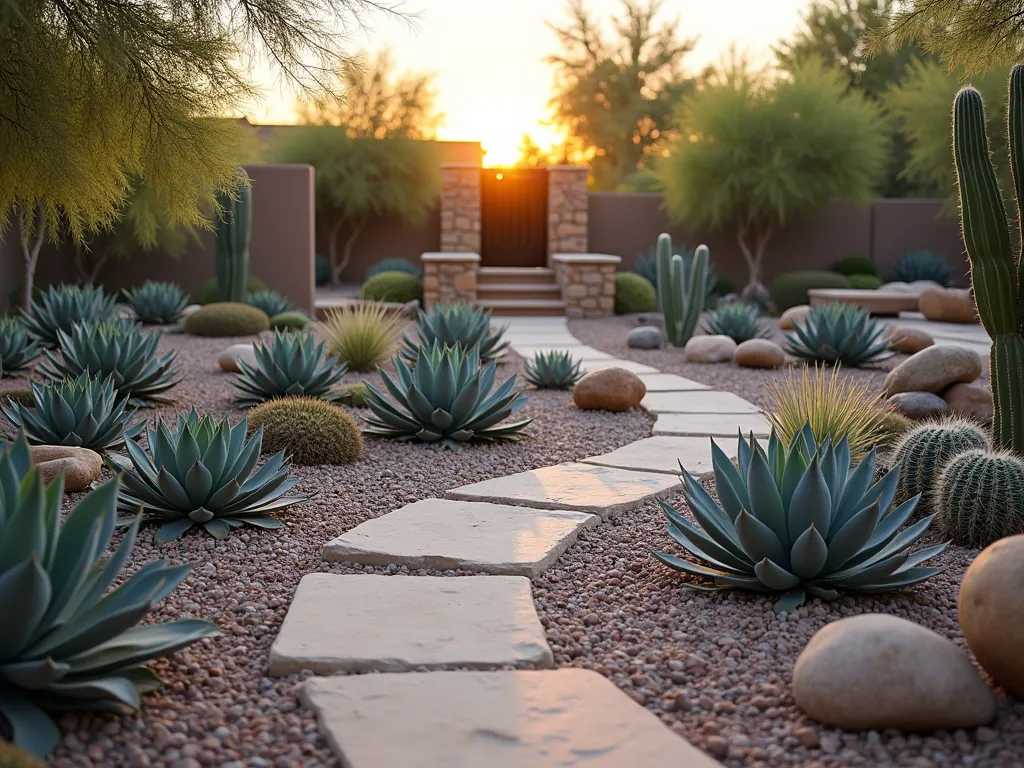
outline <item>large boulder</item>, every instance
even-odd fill
[[[732,361],[737,344],[731,337],[724,335],[705,335],[691,337],[684,347],[684,355],[687,361],[703,363],[719,363]]]
[[[996,698],[964,651],[936,632],[902,618],[883,614],[866,614],[830,622],[813,636],[797,660],[793,674],[793,693],[797,706],[810,717],[825,724],[851,730],[882,730],[891,728],[910,731],[970,729],[990,722],[995,716]],[[1015,623],[1024,630],[1024,621]]]
[[[913,355],[894,368],[886,375],[883,386],[886,394],[891,395],[902,392],[923,391],[937,393],[958,382],[971,383],[981,375],[982,364],[981,359],[977,353],[965,347],[945,345],[929,347]]]
[[[766,339],[749,339],[739,344],[734,353],[734,359],[737,364],[744,367],[776,369],[785,363],[785,355],[783,349],[773,341]]]
[[[990,389],[982,384],[974,383],[955,383],[942,392],[942,396],[951,411],[955,413],[972,419],[982,424],[988,424],[992,422],[994,411],[993,395]]]
[[[42,445],[30,447],[30,452],[43,480],[48,483],[58,476],[64,476],[64,491],[68,493],[84,491],[99,477],[103,464],[101,456],[92,450],[79,447]]]
[[[995,681],[1018,699],[1024,699],[1024,591],[1024,535],[1016,535],[995,542],[981,552],[967,570],[960,584],[958,611],[961,628],[967,644],[979,663]]]
[[[803,322],[811,310],[810,305],[804,304],[791,307],[783,312],[780,318],[779,324],[780,330],[794,330],[796,322]]]
[[[977,317],[974,299],[969,289],[954,289],[938,287],[927,287],[921,293],[919,299],[919,310],[928,320],[933,321],[955,323],[977,323]]]
[[[891,349],[902,354],[912,355],[934,345],[934,340],[932,336],[922,329],[908,326],[896,326],[889,335],[889,344]]]
[[[218,364],[222,371],[240,373],[241,371],[237,361],[241,360],[251,367],[256,367],[257,364],[253,344],[242,343],[229,346],[221,352],[218,358]]]
[[[653,326],[643,326],[632,329],[629,333],[627,340],[627,346],[631,348],[650,350],[648,349],[659,349],[664,346],[664,335],[660,328]]]
[[[895,411],[913,420],[921,420],[944,415],[948,410],[948,405],[942,397],[929,392],[904,392],[892,395],[888,400],[894,407]]]
[[[646,393],[646,386],[636,374],[621,368],[611,367],[587,373],[573,388],[573,399],[578,408],[592,410],[624,411],[639,404]]]

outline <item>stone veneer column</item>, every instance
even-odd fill
[[[601,254],[556,253],[551,256],[552,267],[566,306],[566,315],[570,318],[599,317],[610,315],[614,312],[615,281],[614,277],[616,266],[621,263],[621,257]]]
[[[588,215],[589,203],[587,181],[589,170],[588,166],[554,166],[549,168],[548,191],[548,256],[558,253],[586,253],[588,248]]]
[[[476,302],[477,286],[477,272],[480,260],[479,254],[474,252],[423,253],[421,257],[424,268],[424,309],[428,310],[437,303],[452,303],[456,302],[471,303]]]
[[[442,169],[441,220],[441,252],[479,253],[481,246],[481,227],[480,166],[472,164],[443,164]]]

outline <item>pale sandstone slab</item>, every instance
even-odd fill
[[[733,393],[713,391],[693,391],[691,392],[656,392],[648,393],[641,402],[641,407],[653,413],[733,414],[761,413],[758,407]]]
[[[755,437],[769,437],[771,430],[770,422],[762,414],[717,414],[709,413],[699,414],[662,413],[657,416],[652,432],[655,435],[699,436],[724,437],[736,437],[739,430],[746,437],[753,431]]]
[[[314,574],[303,576],[279,633],[270,650],[269,673],[278,677],[308,669],[318,674],[373,671],[400,672],[422,667],[433,669],[460,667],[483,669],[505,666],[550,667],[554,660],[535,609],[529,579],[518,576],[482,576],[452,577]]]
[[[456,488],[446,493],[449,498],[518,505],[544,509],[566,509],[592,513],[605,519],[635,507],[647,499],[665,496],[681,484],[677,478],[665,474],[631,471],[580,463],[565,463],[496,478]]]
[[[428,499],[415,502],[378,518],[368,520],[325,545],[323,552],[323,560],[378,565],[398,564],[412,568],[476,570],[494,574],[534,576],[545,570],[573,543],[580,531],[597,525],[600,519],[591,514],[571,511],[542,510],[489,503],[439,499]]]
[[[720,768],[720,764],[666,727],[654,714],[641,707],[600,674],[588,670],[568,668],[548,671],[453,671],[398,675],[369,675],[311,679],[302,687],[302,700],[316,713],[321,731],[346,768],[564,768],[662,768]]]
[[[704,474],[712,471],[711,454],[711,440],[707,437],[682,437],[661,435],[639,440],[606,454],[582,459],[584,463],[634,470],[638,470],[676,475],[680,474],[680,463],[691,475]],[[731,459],[736,457],[736,441],[721,441],[719,446]]]
[[[660,373],[656,368],[629,360],[615,359],[608,360],[583,360],[581,364],[581,371],[586,372],[612,367],[618,367],[637,374],[647,374]]]
[[[665,373],[639,373],[639,377],[645,384],[648,392],[692,391],[705,390],[711,390],[710,386],[692,380],[678,375]]]
[[[536,353],[567,352],[576,360],[589,360],[602,361],[615,359],[611,355],[594,348],[576,343],[570,345],[558,344],[528,345],[520,345],[512,344],[512,348],[521,357],[529,359],[533,358]]]

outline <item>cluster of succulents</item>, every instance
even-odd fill
[[[725,335],[733,339],[737,344],[754,338],[769,338],[772,334],[761,319],[761,311],[756,305],[740,302],[729,302],[721,305],[707,313],[704,320],[704,329],[706,333],[713,335]]]
[[[939,254],[925,250],[909,251],[896,262],[891,277],[892,281],[911,283],[918,281],[932,281],[944,286],[949,285],[952,277],[952,271],[947,260]]]
[[[238,361],[240,372],[235,383],[239,391],[238,402],[245,406],[251,406],[280,397],[293,396],[304,396],[335,400],[340,397],[334,388],[346,371],[346,365],[339,362],[337,356],[325,357],[325,341],[316,341],[311,335],[275,331],[270,343],[257,343],[254,347],[256,366],[251,366],[243,360]]]
[[[263,403],[253,408],[247,416],[249,433],[263,429],[263,452],[283,451],[295,465],[347,464],[359,460],[364,454],[363,439],[358,422],[342,408],[320,399],[307,397],[286,397]]]
[[[0,378],[14,377],[25,372],[40,353],[40,347],[38,342],[29,336],[23,325],[17,319],[9,317],[0,317]]]
[[[399,315],[389,310],[383,304],[366,302],[347,306],[330,312],[321,326],[330,353],[335,355],[352,370],[363,372],[370,371],[391,358],[401,338],[404,321]]]
[[[189,295],[174,283],[147,281],[140,287],[124,291],[124,297],[140,323],[155,325],[171,325],[180,321],[184,310],[189,301]]]
[[[117,315],[115,306],[116,296],[107,296],[101,288],[63,284],[58,286],[51,286],[37,296],[27,310],[22,313],[21,322],[32,337],[47,347],[57,347],[59,340],[58,331],[71,332],[75,324],[101,322],[116,319]]]
[[[581,370],[582,361],[574,359],[569,352],[563,350],[537,351],[533,358],[524,361],[523,368],[523,374],[526,381],[538,389],[569,390],[574,386],[584,374]]]
[[[979,426],[965,419],[953,418],[939,421],[921,423],[905,433],[895,445],[892,452],[892,463],[902,467],[896,498],[902,500],[921,495],[925,506],[932,505],[931,493],[941,473],[949,462],[963,452],[989,448],[989,438]]]
[[[257,291],[259,292],[250,293],[246,296],[245,303],[262,311],[270,318],[292,311],[295,305],[289,300],[276,291],[270,290]]]
[[[880,361],[890,356],[887,327],[870,318],[868,311],[857,306],[836,302],[812,307],[805,319],[795,323],[793,333],[786,334],[788,351],[798,358],[853,367]]]
[[[414,342],[408,335],[403,336],[402,357],[410,363],[416,360],[419,349],[436,343],[448,347],[460,346],[465,350],[475,349],[481,364],[486,364],[500,357],[508,346],[508,341],[504,339],[504,328],[491,332],[491,311],[461,303],[449,304],[437,304],[428,312],[421,312],[416,325],[418,342]]]

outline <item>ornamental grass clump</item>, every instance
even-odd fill
[[[175,427],[169,427],[160,420],[146,431],[149,453],[134,439],[125,440],[127,456],[113,454],[107,458],[113,467],[123,473],[123,485],[118,496],[118,507],[126,516],[120,522],[127,525],[141,511],[142,521],[160,523],[153,542],[159,545],[179,538],[193,527],[201,527],[216,538],[224,538],[234,528],[247,525],[268,529],[280,528],[284,523],[270,514],[312,498],[308,493],[288,494],[299,483],[289,472],[290,466],[283,451],[276,453],[257,469],[262,447],[263,430],[259,429],[248,440],[246,418],[234,425],[205,416],[192,409],[187,416],[179,416]]]
[[[892,355],[889,347],[887,326],[871,319],[866,309],[847,304],[834,302],[812,307],[805,319],[795,323],[794,332],[786,334],[787,350],[795,356],[807,360],[854,367],[880,361]]]
[[[876,593],[916,584],[940,572],[941,568],[919,566],[945,549],[946,543],[913,549],[934,518],[928,516],[901,531],[916,509],[917,496],[890,510],[901,472],[898,465],[875,483],[875,450],[853,467],[848,440],[818,442],[807,425],[786,445],[773,434],[766,451],[751,437],[749,442],[738,438],[738,469],[712,439],[712,462],[718,502],[684,469],[684,495],[696,524],[668,504],[660,503],[669,520],[668,533],[687,553],[703,563],[655,551],[654,556],[668,566],[697,579],[683,583],[684,588],[709,591],[739,588],[779,595],[774,611],[792,611],[809,596],[832,600],[844,593]]]
[[[532,359],[524,360],[523,369],[524,378],[537,389],[567,390],[572,388],[584,374],[581,370],[582,360],[575,360],[569,352],[561,350],[535,352]]]
[[[403,345],[400,355],[411,364],[416,360],[419,349],[435,343],[451,347],[460,346],[466,350],[476,348],[481,365],[485,365],[501,356],[510,343],[503,339],[505,327],[491,332],[491,311],[461,303],[435,305],[427,312],[420,312],[416,327],[418,341],[414,342],[407,336],[402,337]]]
[[[236,400],[244,406],[251,406],[280,397],[291,396],[306,396],[332,400],[339,400],[340,394],[333,389],[347,370],[345,363],[339,363],[336,355],[325,359],[325,341],[317,342],[311,335],[285,332],[276,329],[270,343],[255,343],[253,350],[257,365],[251,366],[243,360],[238,361],[240,372],[235,381],[239,393]]]
[[[373,413],[365,418],[364,434],[407,441],[418,440],[459,451],[463,444],[473,439],[519,441],[522,430],[531,420],[501,423],[526,403],[514,374],[495,389],[496,363],[492,361],[482,368],[473,347],[468,351],[461,346],[449,347],[436,342],[420,348],[412,368],[400,357],[394,359],[395,377],[380,369],[380,377],[393,401],[371,384],[367,383],[367,405]]]
[[[129,574],[121,573],[129,559],[141,520],[134,517],[117,547],[108,554],[117,520],[118,478],[108,481],[84,497],[62,522],[63,478],[46,485],[33,465],[27,442],[21,435],[12,444],[0,447],[0,606],[5,627],[0,640],[0,732],[20,748],[40,758],[56,748],[61,733],[54,720],[69,710],[131,715],[141,707],[140,695],[158,689],[164,682],[144,664],[150,660],[168,655],[199,640],[219,635],[214,624],[196,618],[135,626],[186,577],[191,567],[154,559]]]
[[[107,296],[101,288],[63,284],[56,287],[50,286],[36,298],[20,318],[24,326],[31,336],[47,347],[57,347],[59,330],[69,334],[76,323],[96,323],[116,319],[117,315],[115,307],[116,296]]]
[[[29,336],[22,323],[12,317],[0,317],[0,378],[12,378],[22,374],[30,368],[32,363],[40,355],[40,347],[38,342]]]
[[[382,303],[362,302],[331,311],[321,326],[330,353],[335,355],[351,369],[362,372],[371,371],[392,357],[398,345],[405,322],[398,314],[390,311]]]
[[[126,300],[140,323],[156,325],[171,325],[180,321],[184,310],[189,301],[189,296],[176,283],[148,281],[139,287],[123,291]]]
[[[248,427],[250,434],[259,429],[263,430],[263,452],[283,451],[295,465],[338,465],[351,463],[362,458],[364,454],[363,438],[357,421],[342,408],[319,399],[304,397],[287,397],[264,403],[253,408],[248,415]]]

